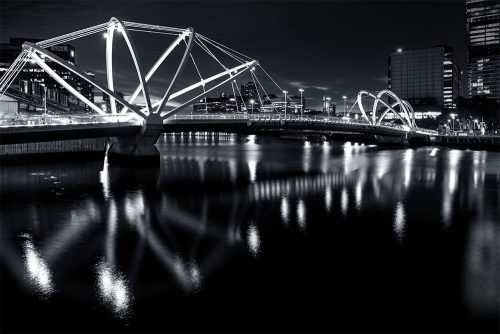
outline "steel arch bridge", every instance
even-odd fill
[[[357,105],[363,117],[370,125],[375,126],[381,125],[385,117],[390,113],[391,113],[402,122],[403,126],[410,130],[414,130],[417,128],[415,121],[414,110],[409,102],[400,98],[392,91],[385,89],[375,94],[365,90],[362,90],[358,93],[356,101],[350,109],[351,110]],[[374,101],[372,106],[371,115],[369,116],[366,111],[363,103],[363,99],[370,96]],[[377,108],[379,103],[386,107],[378,117],[377,115]],[[389,105],[389,104],[382,99],[386,97],[396,101]]]
[[[27,42],[23,43],[23,50],[5,74],[0,80],[0,96],[2,96],[24,66],[27,61],[35,62],[49,75],[72,94],[97,113],[103,115],[107,113],[90,101],[51,68],[50,63],[55,63],[89,83],[96,89],[109,96],[112,114],[123,113],[131,111],[144,120],[153,115],[158,115],[163,121],[181,110],[187,105],[234,79],[243,73],[258,66],[258,61],[195,32],[193,28],[185,29],[123,21],[113,17],[108,22],[35,43]],[[49,47],[100,33],[104,33],[106,40],[106,84],[98,82],[73,65],[48,50]],[[114,37],[117,32],[122,36],[133,61],[139,84],[128,100],[117,95],[114,90],[115,83],[113,73],[113,55]],[[152,67],[145,71],[130,31],[157,34],[176,35],[175,40],[165,48]],[[167,59],[172,52],[181,44],[185,44],[185,50],[176,71],[162,97],[159,101],[152,103],[149,86],[149,82],[159,68]],[[218,73],[206,78],[202,77],[198,67],[191,51],[196,44],[224,69]],[[179,85],[178,81],[188,61],[192,61],[200,77],[199,81],[175,91],[175,87]],[[164,110],[167,102],[199,88],[204,91],[169,111]],[[227,66],[218,59],[210,48],[214,48],[232,58],[238,64],[231,67]],[[133,105],[139,94],[143,95],[146,106],[142,108]],[[207,85],[222,78],[222,82],[217,82],[215,86],[206,89]],[[117,104],[122,105],[119,112]]]
[[[236,78],[242,74],[251,71],[251,77],[260,83],[253,72],[258,65],[258,61],[202,35],[195,32],[193,28],[176,28],[125,21],[112,17],[108,22],[35,43],[28,42],[22,43],[23,50],[0,80],[0,97],[2,97],[28,61],[36,64],[60,85],[100,116],[108,114],[82,94],[54,70],[52,64],[59,66],[93,86],[95,90],[102,92],[103,96],[109,96],[111,115],[131,114],[142,123],[142,130],[133,138],[117,139],[109,151],[119,156],[160,157],[154,144],[163,130],[163,122],[194,101],[202,98],[222,85],[230,83],[234,94],[237,87]],[[101,33],[106,37],[106,83],[99,82],[82,71],[73,64],[63,59],[49,50],[49,47]],[[117,34],[122,36],[134,65],[139,84],[128,99],[120,96],[115,92],[115,80],[113,70],[113,61],[114,41]],[[171,35],[175,36],[175,40],[168,45],[150,68],[146,71],[135,43],[130,33],[131,31],[143,33]],[[174,50],[183,47],[182,57],[173,75],[158,101],[154,102],[150,92],[151,80],[160,66],[166,62]],[[202,50],[220,68],[217,74],[203,77],[192,52],[195,46]],[[200,79],[182,88],[179,80],[188,62],[192,62]],[[175,106],[167,110],[167,103],[178,97],[188,98]],[[144,108],[133,104],[140,93],[145,101]],[[217,52],[223,55],[233,63],[229,65],[216,56]],[[194,90],[202,90],[198,95],[192,96]]]
[[[0,124],[0,139],[10,143],[44,140],[87,138],[99,135],[113,138],[108,153],[109,161],[136,158],[140,160],[159,160],[159,153],[154,144],[166,127],[178,126],[203,128],[207,122],[225,129],[232,126],[240,127],[247,124],[252,129],[339,131],[350,131],[358,133],[370,133],[389,136],[406,137],[410,133],[426,132],[416,127],[413,109],[409,103],[401,99],[388,89],[375,93],[360,90],[355,104],[351,108],[358,105],[364,119],[347,121],[333,118],[292,116],[285,113],[285,117],[277,113],[270,115],[255,115],[243,114],[208,119],[208,115],[187,119],[176,114],[194,101],[199,100],[223,85],[230,85],[235,98],[242,101],[241,110],[236,103],[236,111],[250,110],[243,98],[236,79],[245,72],[249,75],[257,90],[259,103],[263,107],[264,94],[269,95],[256,73],[257,67],[279,91],[283,90],[258,61],[203,35],[195,32],[193,28],[177,28],[125,21],[112,17],[110,21],[35,43],[23,42],[23,50],[0,79],[0,98],[5,94],[12,94],[8,89],[28,61],[35,63],[59,84],[97,114],[93,119],[82,118],[77,124],[57,123],[49,125],[44,118],[40,124],[29,125],[26,129],[19,127],[8,128]],[[102,33],[106,38],[105,49],[106,82],[100,82],[49,50],[50,47]],[[128,98],[116,94],[113,58],[117,36],[122,36],[139,82]],[[167,43],[150,68],[146,69],[130,32],[173,36],[174,40]],[[55,65],[83,80],[109,98],[110,109],[106,112],[84,96],[54,69]],[[160,76],[158,69],[172,59],[174,50],[181,50],[182,56],[179,63],[173,63],[175,72],[164,86],[159,87],[162,92],[156,102],[151,94],[153,81]],[[204,76],[194,53],[195,48],[217,68],[217,73]],[[197,79],[189,85],[180,80],[188,64],[192,65]],[[382,122],[388,113],[393,113],[403,124],[393,124]],[[365,109],[363,100],[368,97],[375,99],[370,116]],[[380,103],[387,108],[377,117],[377,107]],[[394,99],[393,104],[384,101],[385,96]],[[144,104],[139,106],[136,102],[142,95]],[[67,135],[60,139],[63,127]],[[286,101],[293,102],[290,96],[285,95]],[[176,105],[167,104],[175,99]],[[271,103],[271,108],[276,112],[275,105]]]

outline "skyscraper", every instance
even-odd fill
[[[479,95],[498,100],[500,99],[500,40],[499,36],[500,22],[500,0],[466,0],[466,8],[468,39],[468,96],[470,97]]]
[[[394,50],[390,55],[388,61],[388,86],[396,95],[409,102],[416,108],[423,107],[427,109],[442,110],[456,109],[456,100],[459,95],[461,82],[459,76],[459,69],[455,64],[453,58],[453,48],[444,45],[426,48],[406,50],[400,49]]]

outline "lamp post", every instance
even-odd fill
[[[453,113],[451,114],[450,115],[452,119],[452,124],[453,134],[455,133],[454,124],[454,120],[457,115]]]
[[[253,108],[255,101],[256,100],[252,99],[249,101],[251,105],[251,114],[253,114]]]
[[[287,103],[286,99],[288,91],[285,90],[283,91],[284,95],[284,114],[286,120],[286,115]]]
[[[47,114],[47,88],[44,84],[44,114]]]
[[[342,97],[344,102],[344,115],[345,117],[346,109],[346,104],[347,96],[343,95]]]
[[[301,118],[303,115],[303,95],[304,89],[300,88],[299,90],[301,99],[300,102],[301,100]]]

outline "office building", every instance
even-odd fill
[[[453,59],[453,48],[444,45],[426,48],[406,50],[400,49],[394,50],[390,55],[388,61],[388,88],[401,98],[408,101],[416,110],[421,109],[429,110],[431,112],[456,109],[456,101],[459,95],[461,87],[460,72]]]
[[[51,102],[51,106],[58,106],[57,111],[74,111],[79,112],[90,111],[90,108],[71,94],[54,79],[49,75],[35,63],[27,62],[11,85],[13,94],[24,95],[30,95],[36,97],[45,98]],[[0,43],[0,75],[7,71],[22,50],[22,44],[26,41],[35,43],[41,41],[40,39],[18,38],[10,38],[8,43]],[[94,100],[94,93],[93,86],[81,78],[65,68],[57,64],[52,64],[51,59],[45,58],[45,60],[56,73],[88,99],[93,102]],[[48,48],[48,50],[72,65],[77,66],[75,48],[70,45],[55,45]],[[93,72],[85,72],[89,75],[93,76]],[[21,104],[21,111],[23,108],[23,104]]]
[[[500,101],[500,30],[500,1],[496,0],[466,0],[466,9],[468,40],[468,97],[482,96]]]
[[[245,99],[253,99],[258,98],[257,88],[256,88],[255,84],[251,81],[248,82],[248,83],[241,85],[241,96]]]

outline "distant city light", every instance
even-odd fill
[[[400,53],[404,50],[402,48],[398,48],[397,51],[399,53]]]

